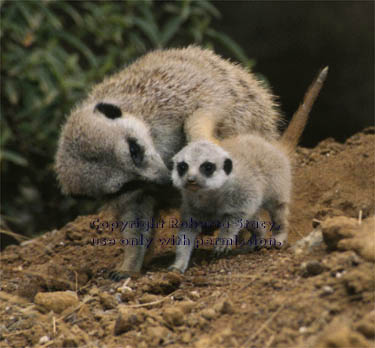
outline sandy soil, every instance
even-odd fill
[[[374,184],[374,128],[369,128],[349,138],[343,145],[328,138],[313,149],[298,148],[296,156],[294,191],[294,201],[291,208],[289,246],[281,250],[262,250],[245,254],[237,253],[218,259],[213,258],[209,247],[196,249],[189,270],[183,275],[165,271],[174,258],[173,246],[162,246],[158,242],[148,257],[148,262],[143,273],[124,282],[114,283],[107,278],[108,273],[122,260],[121,232],[90,228],[90,223],[99,217],[103,221],[114,221],[105,211],[97,215],[79,217],[61,229],[52,231],[19,246],[8,246],[1,255],[0,324],[0,347],[201,347],[375,347],[374,272],[375,253]],[[93,238],[115,239],[116,245],[93,245]],[[157,231],[156,240],[177,233],[176,229],[163,229]],[[178,217],[178,212],[163,213],[163,218]]]

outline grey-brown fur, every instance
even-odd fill
[[[158,50],[145,55],[126,68],[106,79],[94,87],[86,99],[75,108],[68,117],[60,137],[55,166],[58,180],[64,193],[97,197],[118,193],[124,184],[137,180],[143,180],[152,183],[164,183],[170,179],[167,167],[173,155],[179,151],[187,142],[203,139],[215,141],[240,134],[257,134],[268,140],[278,139],[277,124],[280,118],[273,95],[251,74],[239,66],[224,60],[210,51],[191,46],[184,49]],[[155,200],[150,198],[141,190],[137,190],[130,195],[126,193],[117,198],[114,204],[119,218],[133,219],[141,215],[150,219],[153,215]],[[140,270],[143,260],[143,252],[134,247],[125,254],[125,264],[118,269],[123,272]],[[135,166],[131,157],[128,138],[134,138],[144,150],[144,159],[141,166]],[[110,119],[98,108],[99,103],[116,107],[121,113],[121,117]],[[144,231],[138,230],[125,233],[147,233]],[[137,259],[136,264],[126,260]]]
[[[274,229],[274,236],[280,245],[285,242],[287,235],[287,218],[291,187],[291,169],[287,155],[269,142],[258,136],[250,135],[240,135],[222,141],[221,146],[205,141],[198,141],[189,144],[174,157],[173,182],[182,192],[181,220],[198,222],[198,228],[192,228],[188,225],[183,226],[179,231],[179,237],[190,240],[190,245],[177,245],[176,250],[176,259],[171,268],[184,272],[187,267],[196,236],[201,232],[199,224],[214,224],[218,222],[221,226],[215,250],[217,254],[228,251],[240,229],[241,223],[256,218],[260,209],[267,209],[270,213],[272,222],[281,229]],[[208,162],[214,164],[216,168],[215,172],[208,178],[201,173],[200,166]],[[177,168],[180,163],[185,163],[189,166],[187,172],[181,176],[177,174]],[[225,161],[231,161],[233,168],[232,172],[225,173]]]
[[[240,135],[224,139],[219,146],[208,141],[199,141],[190,143],[173,157],[174,166],[172,174],[173,184],[182,191],[182,206],[181,211],[182,221],[191,223],[185,223],[179,231],[179,237],[183,240],[190,240],[190,245],[176,245],[176,260],[170,268],[183,272],[187,269],[196,236],[201,232],[201,224],[207,224],[211,225],[217,223],[221,226],[215,249],[216,254],[228,251],[241,228],[243,222],[256,218],[261,208],[267,210],[273,223],[273,236],[276,240],[275,245],[280,247],[286,242],[288,233],[288,217],[292,183],[291,162],[288,157],[293,151],[307,121],[308,114],[322,86],[327,74],[327,69],[324,69],[309,89],[305,97],[304,102],[297,111],[280,141],[269,141],[257,135]],[[260,230],[258,236],[264,238],[264,230]]]

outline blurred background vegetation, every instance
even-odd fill
[[[218,47],[248,67],[252,64],[237,44],[226,35],[212,27],[212,20],[220,17],[219,11],[208,1],[167,1],[159,2],[138,0],[121,2],[103,1],[1,1],[2,20],[1,29],[1,86],[2,90],[1,127],[1,179],[2,202],[1,209],[2,229],[8,229],[27,235],[55,228],[70,220],[79,213],[93,212],[96,203],[82,202],[77,206],[74,199],[62,196],[57,185],[53,168],[53,160],[61,125],[75,103],[84,97],[90,86],[99,81],[106,75],[120,69],[151,49],[182,46],[194,43],[214,49]]]
[[[119,70],[147,51],[155,48],[184,46],[193,43],[212,48],[225,57],[239,62],[266,77],[276,95],[280,96],[281,105],[286,118],[290,117],[302,99],[305,90],[318,70],[325,65],[330,65],[329,77],[311,113],[309,123],[303,135],[302,145],[311,147],[321,140],[331,136],[340,141],[374,123],[374,1],[216,1],[201,0],[163,1],[140,0],[132,1],[20,1],[0,0],[1,28],[1,136],[0,140],[1,186],[0,230],[10,230],[29,235],[60,227],[79,214],[92,213],[101,202],[78,201],[61,195],[53,171],[53,160],[61,125],[75,103],[84,97],[92,85],[102,80],[103,76]],[[248,56],[256,60],[255,66]]]

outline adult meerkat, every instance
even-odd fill
[[[66,194],[100,197],[108,195],[116,196],[111,203],[121,221],[132,221],[136,219],[150,220],[155,214],[155,208],[161,200],[152,193],[154,185],[170,182],[170,173],[168,169],[171,159],[188,142],[206,139],[214,142],[239,134],[256,134],[270,141],[278,138],[277,122],[281,120],[274,96],[248,71],[215,55],[212,51],[191,46],[183,49],[158,50],[141,57],[129,66],[94,86],[88,97],[76,106],[68,117],[60,136],[55,162],[55,168],[62,191]],[[112,275],[117,280],[141,269],[145,250],[143,246],[126,248],[124,261]],[[141,234],[147,236],[148,232],[141,227],[125,230],[125,238],[137,237]]]
[[[230,250],[232,243],[227,243],[234,240],[240,229],[240,222],[256,217],[259,209],[265,209],[270,213],[271,221],[280,228],[273,229],[273,235],[278,246],[286,242],[288,230],[288,208],[290,201],[292,180],[290,155],[293,153],[307,121],[308,114],[322,86],[329,68],[325,68],[320,73],[306,94],[303,103],[294,115],[288,128],[278,142],[268,141],[257,135],[239,135],[225,139],[221,142],[220,146],[207,141],[199,141],[190,143],[173,157],[174,168],[172,174],[173,184],[181,190],[183,200],[181,214],[183,223],[178,235],[181,239],[190,241],[189,245],[176,245],[176,260],[170,269],[184,272],[188,265],[196,236],[201,232],[201,224],[219,223],[220,227],[218,238],[214,247],[216,255]],[[258,231],[262,239],[265,235],[265,231]]]

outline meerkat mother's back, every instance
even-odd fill
[[[159,131],[163,125],[169,130],[174,125],[180,125],[183,120],[192,114],[198,109],[210,110],[217,115],[215,135],[220,139],[239,134],[257,133],[268,139],[274,139],[278,137],[277,124],[280,118],[274,96],[249,72],[240,66],[223,59],[209,50],[193,46],[182,49],[156,50],[138,59],[132,64],[118,73],[110,77],[95,87],[89,97],[89,101],[96,100],[113,99],[122,110],[141,117],[148,123]]]

